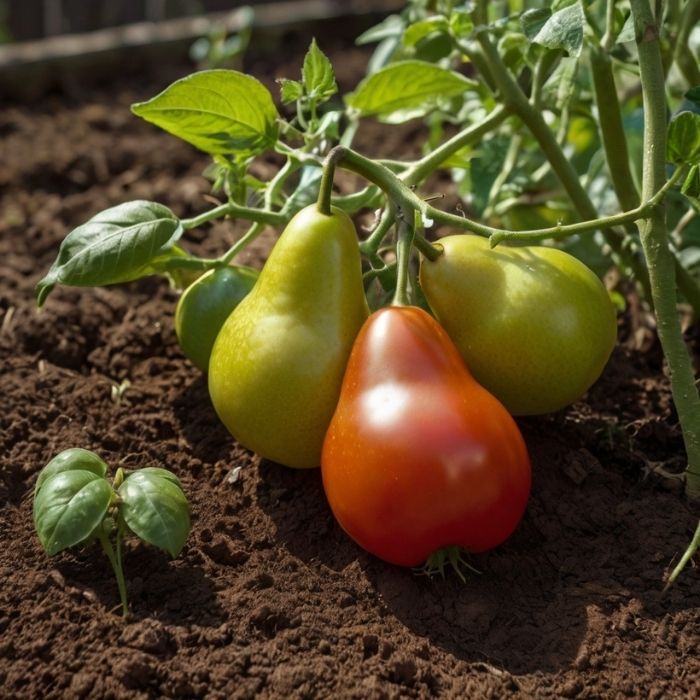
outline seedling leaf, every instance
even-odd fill
[[[39,491],[35,495],[33,511],[34,524],[41,543],[49,556],[75,545],[89,537],[105,517],[114,493],[108,481],[102,476],[84,469],[57,472],[43,480]]]
[[[44,483],[51,477],[59,473],[77,470],[83,470],[91,472],[100,477],[105,477],[107,472],[107,466],[104,461],[91,451],[80,448],[71,448],[63,451],[50,460],[43,469],[39,473],[35,487],[35,495],[37,494]]]
[[[142,469],[128,475],[118,490],[118,494],[121,500],[120,513],[130,530],[140,539],[161,549],[176,557],[184,545],[190,530],[190,519],[188,502],[176,479],[173,474],[163,475],[164,470],[156,469]]]

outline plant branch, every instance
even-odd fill
[[[218,265],[223,266],[228,265],[235,257],[241,251],[262,233],[265,228],[264,224],[255,222],[248,230],[228,251],[217,260]]]
[[[630,167],[627,143],[610,57],[601,49],[593,47],[590,53],[590,59],[594,93],[599,119],[599,128],[609,172],[620,205],[623,210],[629,210],[639,205],[639,194],[634,183]]]
[[[629,223],[648,216],[660,203],[667,192],[681,178],[683,169],[679,167],[660,189],[642,205],[631,211],[578,223],[528,231],[509,231],[488,226],[461,216],[447,213],[433,207],[423,200],[396,175],[383,166],[350,149],[335,147],[339,154],[336,161],[337,165],[361,175],[381,188],[393,202],[405,212],[413,210],[419,212],[423,221],[429,225],[435,221],[464,230],[469,230],[479,235],[491,237],[492,245],[496,245],[505,240],[537,241],[552,238],[560,238],[575,234],[597,230],[602,227]],[[391,225],[392,215],[386,210],[372,236],[361,244],[361,249],[365,254],[376,249]],[[434,250],[435,255],[440,255],[440,249],[427,242]]]
[[[418,184],[443,164],[447,159],[466,146],[477,141],[486,134],[496,129],[508,117],[508,110],[504,107],[499,105],[491,111],[487,117],[477,124],[469,126],[446,141],[427,155],[415,162],[404,171],[401,177],[404,183],[410,186]]]
[[[548,239],[564,238],[574,234],[579,234],[594,231],[606,227],[616,226],[634,222],[649,217],[655,208],[659,206],[668,191],[676,184],[683,174],[685,168],[678,168],[656,193],[647,201],[631,210],[617,214],[577,223],[536,230],[524,231],[509,231],[493,229],[490,235],[490,242],[493,247],[504,241],[536,242]]]
[[[275,204],[286,181],[293,173],[301,167],[301,163],[297,159],[290,155],[277,173],[269,183],[265,191],[264,200],[264,209],[270,212]]]
[[[286,217],[280,213],[263,209],[258,209],[250,207],[246,207],[230,202],[188,219],[182,219],[181,224],[185,230],[193,229],[202,225],[207,222],[228,216],[232,218],[240,218],[255,222],[267,224],[274,226],[286,224]]]
[[[683,435],[688,461],[686,472],[686,494],[692,498],[700,499],[700,397],[697,390],[689,351],[683,339],[679,317],[676,306],[676,291],[674,261],[669,245],[664,206],[658,206],[640,227],[640,235],[647,262],[657,321],[657,330],[668,367],[672,393]],[[644,153],[642,199],[646,198],[665,181],[667,120],[666,122],[665,81],[659,38],[659,30],[648,0],[631,0],[641,75],[645,121],[644,126]]]
[[[336,196],[332,197],[332,204],[345,211],[351,213],[355,212],[362,208],[373,207],[378,204],[381,193],[381,189],[374,185],[369,185],[361,190],[352,194]]]
[[[606,24],[605,33],[600,42],[602,50],[607,54],[614,46],[615,41],[614,28],[615,8],[616,0],[607,0],[606,7]]]
[[[337,161],[342,155],[342,150],[338,149],[332,149],[328,154],[324,162],[317,202],[318,211],[325,216],[331,216],[331,199],[335,170]]]
[[[627,144],[610,57],[599,49],[592,47],[590,56],[594,93],[599,115],[599,130],[612,183],[622,210],[631,210],[639,204],[639,195],[631,172]],[[700,288],[697,283],[674,255],[674,263],[678,286],[692,307],[695,316],[700,318]]]
[[[486,31],[483,29],[477,32],[477,39],[500,92],[502,101],[509,110],[518,116],[530,131],[539,144],[582,219],[593,220],[598,216],[596,209],[582,185],[575,170],[557,142],[555,136],[546,123],[541,112],[534,108],[507,69]],[[646,290],[648,284],[648,275],[641,261],[635,255],[629,256],[624,245],[624,237],[618,232],[605,227],[602,231],[606,241],[616,255],[632,269],[635,276]]]

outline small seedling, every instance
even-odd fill
[[[130,533],[145,542],[161,549],[176,557],[184,545],[190,530],[189,504],[176,476],[163,468],[147,467],[129,473],[119,467],[111,484],[107,477],[108,466],[95,453],[79,448],[71,448],[55,456],[39,473],[34,493],[33,516],[35,527],[41,543],[48,555],[52,556],[66,549],[98,540],[111,563],[117,580],[123,614],[128,615],[127,595],[122,565],[123,539]]]

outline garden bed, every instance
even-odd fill
[[[686,546],[696,522],[673,479],[663,479],[654,468],[683,471],[683,447],[654,334],[632,291],[620,329],[620,342],[603,376],[583,400],[556,415],[519,420],[533,460],[534,482],[528,510],[515,535],[499,549],[470,559],[481,572],[462,584],[456,576],[432,580],[383,563],[361,550],[341,532],[326,503],[318,470],[296,471],[261,460],[238,446],[215,418],[203,376],[180,354],[172,327],[177,294],[158,279],[98,290],[56,289],[40,313],[35,310],[33,287],[51,263],[64,234],[100,210],[129,199],[159,200],[181,217],[203,211],[211,184],[201,176],[208,158],[130,115],[129,103],[149,98],[176,76],[162,74],[156,83],[116,83],[98,90],[56,94],[33,106],[7,105],[0,114],[0,391],[0,503],[0,684],[6,697],[419,697],[685,697],[700,693],[700,592],[697,569],[689,567],[672,590],[662,596],[664,574]],[[128,547],[125,561],[132,615],[122,620],[112,571],[96,547],[47,559],[32,529],[31,502],[36,473],[57,452],[72,445],[92,449],[115,467],[164,466],[179,475],[192,506],[193,531],[181,557],[175,561],[141,544]],[[204,256],[222,252],[240,231],[228,222],[186,233],[186,243]],[[371,155],[406,149],[407,130],[375,127],[363,131],[359,149]],[[366,55],[356,50],[331,56],[342,84],[355,80]],[[245,69],[271,85],[275,77],[298,74],[301,57],[287,66],[251,63]],[[242,263],[261,266],[275,237],[270,230],[241,256]],[[700,360],[698,325],[688,331]],[[260,177],[275,171],[273,162],[262,162]]]

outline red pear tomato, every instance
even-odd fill
[[[347,534],[366,550],[391,563],[407,566],[422,565],[434,551],[455,545],[473,553],[488,550],[503,542],[514,530],[523,514],[530,491],[531,471],[527,451],[519,429],[502,404],[472,378],[457,349],[440,325],[420,308],[394,306],[376,311],[365,323],[355,341],[343,381],[339,402],[325,439],[322,455],[322,481],[333,513]]]

